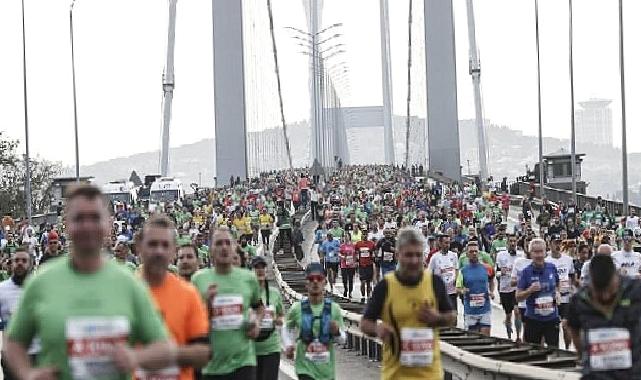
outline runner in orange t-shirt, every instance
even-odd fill
[[[166,369],[158,374],[154,374],[153,378],[188,380],[194,379],[194,368],[200,368],[208,362],[211,355],[208,336],[209,326],[206,309],[197,290],[189,283],[168,272],[167,267],[174,259],[176,250],[175,241],[175,228],[171,220],[164,216],[153,216],[145,225],[142,231],[140,252],[144,263],[142,276],[149,286],[153,298],[173,339],[177,349],[175,366]],[[137,370],[136,378],[142,380],[151,379],[150,375]]]

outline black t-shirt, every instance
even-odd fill
[[[622,279],[619,288],[618,301],[614,308],[610,318],[605,317],[602,311],[596,309],[591,303],[588,288],[584,287],[572,297],[569,305],[568,324],[574,330],[581,331],[583,351],[582,360],[584,379],[592,380],[609,379],[636,379],[641,371],[641,325],[638,320],[641,313],[641,280]],[[623,328],[629,332],[632,368],[625,370],[617,370],[597,371],[591,370],[590,356],[591,346],[587,331],[603,328]],[[607,348],[607,344],[601,341],[601,346]],[[612,337],[616,341],[622,337]]]
[[[368,304],[363,317],[368,320],[375,321],[381,318],[383,309],[388,291],[388,287],[386,279],[382,279],[375,287],[372,294],[372,297]],[[432,282],[435,297],[437,301],[440,314],[441,313],[446,313],[453,310],[449,300],[449,297],[446,291],[445,285],[439,275],[432,275]],[[414,287],[419,284],[420,280],[414,284],[408,283],[400,279],[396,273],[395,274],[396,278],[405,286]]]

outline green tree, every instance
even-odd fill
[[[0,215],[10,214],[15,217],[21,218],[26,216],[26,203],[25,188],[26,170],[25,159],[16,153],[19,141],[7,138],[0,130]],[[32,210],[33,214],[48,212],[51,201],[51,192],[52,180],[61,173],[62,169],[60,163],[55,163],[37,157],[30,159],[31,179]]]

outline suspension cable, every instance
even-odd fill
[[[405,164],[406,168],[409,168],[409,153],[410,131],[410,113],[411,91],[411,77],[412,55],[412,26],[413,20],[412,16],[413,6],[413,0],[409,0],[408,32],[408,52],[407,75],[407,93],[406,116],[406,136],[405,146],[406,150],[405,155]]]
[[[278,60],[277,47],[275,38],[273,17],[272,6],[271,0],[267,0],[268,14],[269,15],[270,31],[272,43],[275,69],[277,84],[279,103],[283,133],[285,144],[289,168],[293,170],[292,159],[285,118],[281,86],[279,66]]]

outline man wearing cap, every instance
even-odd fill
[[[256,256],[252,260],[250,265],[257,277],[261,291],[261,299],[265,308],[264,315],[260,323],[260,333],[255,341],[255,345],[257,361],[257,380],[278,380],[281,347],[280,342],[280,328],[282,327],[284,318],[284,308],[280,292],[276,287],[269,286],[266,275],[267,263],[262,256]]]
[[[634,239],[633,230],[627,228],[624,232],[622,237],[623,241],[623,250],[617,251],[612,254],[612,256],[615,265],[618,271],[622,276],[632,278],[639,278],[641,269],[641,254],[634,251],[632,246]]]
[[[338,339],[344,342],[345,336],[341,307],[328,298],[323,298],[326,281],[325,271],[320,263],[310,263],[306,269],[307,287],[308,297],[293,304],[287,315],[286,322],[287,330],[284,335],[284,340],[286,348],[286,354],[289,359],[295,358],[295,367],[298,378],[302,380],[328,380],[335,379],[335,361],[334,342]],[[290,331],[297,328],[300,333],[298,337],[292,337]]]
[[[43,264],[49,260],[56,258],[62,255],[58,234],[54,231],[51,231],[48,235],[47,242],[47,246],[40,260],[39,265]]]

